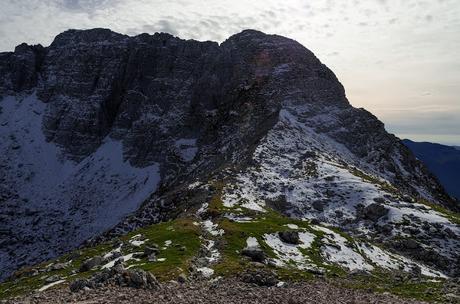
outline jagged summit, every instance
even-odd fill
[[[63,32],[57,35],[51,44],[49,48],[57,47],[61,47],[65,45],[70,45],[92,43],[99,43],[108,42],[112,43],[116,42],[120,42],[129,37],[124,35],[114,32],[109,29],[99,28],[94,29],[80,30],[74,29],[70,29]]]
[[[5,226],[0,231],[0,262],[3,278],[19,267],[52,258],[77,247],[89,239],[106,240],[150,224],[190,215],[190,211],[218,196],[228,212],[262,213],[272,210],[293,218],[341,227],[351,235],[385,247],[405,256],[397,259],[408,265],[416,261],[426,274],[455,275],[457,269],[448,266],[458,262],[459,229],[451,215],[441,212],[443,206],[452,210],[459,209],[424,167],[396,137],[386,132],[382,123],[368,111],[351,107],[344,89],[333,73],[302,45],[288,38],[247,29],[221,43],[183,40],[164,33],[129,37],[104,29],[88,30],[70,30],[58,35],[49,47],[20,45],[14,52],[0,53],[0,213]],[[208,225],[225,217],[217,212]],[[360,267],[366,270],[376,267],[363,262]]]

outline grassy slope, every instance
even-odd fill
[[[442,297],[442,288],[443,282],[415,282],[408,280],[395,280],[394,274],[378,269],[370,275],[358,275],[351,277],[340,267],[325,262],[320,252],[322,244],[321,240],[323,232],[312,229],[308,222],[288,218],[273,210],[262,213],[257,213],[251,210],[228,208],[224,207],[220,198],[221,194],[219,190],[209,203],[208,213],[225,233],[217,244],[222,257],[218,263],[212,266],[217,276],[231,276],[236,275],[247,269],[250,261],[241,257],[240,251],[246,246],[246,239],[250,236],[256,237],[263,249],[269,257],[275,257],[275,254],[262,238],[264,234],[288,230],[287,224],[295,224],[309,232],[315,234],[316,238],[311,247],[302,251],[313,263],[326,270],[325,277],[338,284],[354,288],[371,289],[378,292],[391,292],[400,296],[430,301],[439,301]],[[200,247],[200,227],[193,224],[196,218],[182,218],[172,221],[149,226],[128,234],[119,239],[126,244],[133,235],[141,234],[147,239],[145,244],[139,247],[129,246],[123,250],[123,254],[142,251],[143,247],[156,243],[161,248],[166,240],[173,240],[172,245],[160,251],[158,258],[166,258],[165,262],[158,262],[150,263],[142,259],[138,261],[129,260],[127,264],[152,272],[160,281],[164,281],[176,278],[179,273],[186,272],[193,257],[197,255]],[[0,284],[0,299],[27,293],[46,285],[45,278],[51,275],[65,276],[67,281],[90,276],[94,271],[81,273],[75,272],[80,266],[82,262],[91,257],[105,254],[113,249],[115,241],[93,247],[81,249],[63,256],[55,260],[37,265],[33,269],[44,269],[51,263],[60,263],[73,260],[66,269],[47,272],[41,272],[35,275],[25,275],[14,281],[8,281]],[[270,266],[263,266],[269,269],[276,271],[281,280],[291,281],[315,279],[315,275],[307,271],[302,271],[290,266],[281,269]],[[242,214],[255,218],[253,222],[241,223],[230,221],[220,215],[230,212]],[[332,229],[339,233],[353,243],[353,239],[338,229]],[[222,189],[223,183],[216,184],[217,189]],[[25,274],[33,268],[21,270]],[[63,288],[67,283],[52,288]]]
[[[143,234],[147,240],[144,244],[139,247],[130,246],[122,251],[124,255],[135,252],[142,252],[144,247],[155,243],[162,247],[166,240],[173,240],[172,245],[160,251],[158,258],[167,258],[164,262],[149,263],[145,260],[136,261],[132,260],[128,261],[126,265],[139,264],[136,268],[140,268],[151,272],[161,280],[169,280],[177,277],[177,275],[187,269],[191,260],[197,253],[200,246],[200,238],[199,240],[200,229],[192,223],[191,219],[179,219],[172,221],[158,224],[143,228],[119,238],[126,243],[134,234]],[[63,263],[72,260],[69,266],[65,269],[39,273],[31,276],[25,275],[14,281],[12,280],[0,284],[0,299],[7,298],[29,292],[38,289],[46,284],[45,282],[46,278],[52,275],[58,275],[62,277],[67,277],[67,281],[88,277],[95,272],[95,270],[81,273],[75,273],[80,267],[83,261],[94,256],[103,255],[112,250],[114,246],[115,242],[109,242],[96,246],[74,251],[59,258],[30,268],[23,269],[21,272],[25,274],[33,269],[45,269],[48,264],[55,263]]]

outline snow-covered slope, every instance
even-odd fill
[[[241,208],[261,212],[274,208],[292,217],[307,220],[314,220],[346,230],[355,236],[408,254],[413,258],[441,269],[446,273],[457,270],[451,267],[450,261],[456,262],[460,248],[460,229],[455,221],[423,204],[415,202],[412,197],[403,194],[391,184],[391,175],[377,170],[369,164],[361,164],[362,160],[342,145],[327,135],[315,132],[311,127],[313,123],[306,119],[301,107],[292,107],[289,102],[283,105],[278,122],[267,134],[256,148],[253,155],[254,164],[235,174],[224,189],[222,198],[224,206],[230,208]],[[327,255],[343,255],[342,259],[352,259],[344,250],[343,243],[340,250],[332,249]],[[406,248],[406,240],[411,243],[412,248]],[[366,266],[358,268],[366,271]],[[359,253],[352,253],[358,257]]]
[[[2,233],[0,253],[1,272],[3,276],[13,269],[16,263],[25,264],[53,256],[75,246],[117,224],[123,217],[137,209],[140,205],[158,186],[160,179],[158,163],[142,168],[133,167],[123,158],[122,143],[107,137],[98,149],[80,162],[69,160],[55,144],[46,141],[42,129],[42,119],[47,106],[33,94],[22,97],[7,96],[0,101],[1,112],[0,117],[0,173],[1,187]]]

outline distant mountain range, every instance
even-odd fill
[[[417,157],[426,164],[426,165],[439,180],[449,194],[460,200],[460,146],[448,146],[434,143],[424,142],[415,142],[405,139],[403,141],[406,146],[410,148]]]

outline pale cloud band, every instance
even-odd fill
[[[55,35],[69,28],[84,28],[103,27],[131,35],[147,32],[165,31],[186,39],[209,40],[221,41],[242,29],[251,28],[287,36],[297,40],[311,50],[335,72],[346,88],[348,97],[353,105],[367,108],[385,122],[389,130],[403,136],[407,134],[440,142],[460,145],[460,55],[460,2],[455,0],[302,0],[204,1],[182,0],[177,1],[133,0],[4,0],[0,12],[0,49],[8,51],[21,42],[49,44]]]

